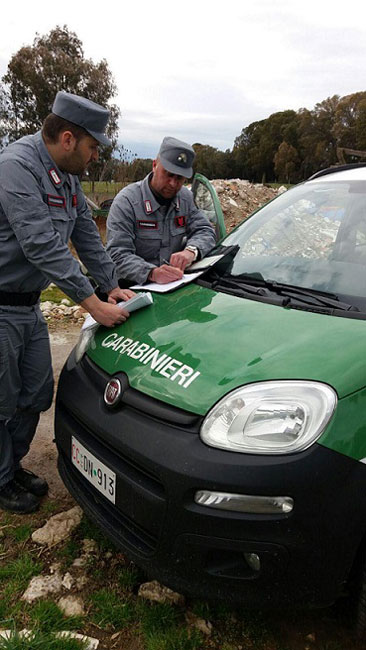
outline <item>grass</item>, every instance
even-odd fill
[[[197,631],[193,630],[192,631],[185,628],[173,628],[163,633],[153,634],[145,637],[145,646],[146,650],[197,650],[202,647],[202,637]]]
[[[48,634],[64,630],[72,630],[81,629],[83,622],[83,618],[78,616],[70,617],[65,618],[59,607],[53,601],[47,600],[36,602],[29,612],[29,618],[33,628],[46,634]]]
[[[134,608],[131,602],[127,599],[123,601],[120,594],[116,591],[108,588],[103,588],[93,593],[91,597],[91,603],[93,607],[92,620],[99,626],[104,629],[111,627],[119,629],[123,629],[132,621],[134,614]]]
[[[291,613],[286,611],[268,613],[250,612],[242,607],[235,609],[227,603],[209,603],[203,600],[188,600],[185,608],[150,602],[136,596],[137,588],[145,578],[138,568],[117,551],[96,526],[85,518],[67,541],[53,549],[41,551],[42,562],[37,556],[39,550],[30,539],[31,530],[44,522],[44,512],[28,517],[3,514],[0,525],[3,536],[0,541],[0,628],[19,630],[26,628],[33,632],[32,638],[24,639],[17,635],[6,641],[0,640],[0,650],[79,650],[83,646],[76,639],[56,639],[55,634],[62,630],[74,630],[101,639],[102,647],[135,647],[141,650],[237,650],[241,646],[243,650],[302,650],[307,646],[312,650],[361,650],[363,646],[352,639],[348,619],[329,613]],[[88,612],[85,617],[65,617],[56,603],[62,593],[30,604],[21,600],[21,595],[34,575],[49,574],[49,564],[60,561],[63,573],[82,550],[83,538],[95,539],[101,552],[92,555],[83,570],[88,580],[86,589],[80,593]],[[185,609],[190,610],[197,616],[211,622],[213,627],[211,636],[207,637],[185,622]],[[314,633],[315,641],[308,640],[309,631]]]
[[[117,570],[117,578],[119,586],[123,589],[127,591],[132,591],[141,581],[141,573],[138,568],[132,565],[133,566],[126,566],[122,567]]]
[[[59,304],[61,303],[62,299],[66,299],[70,301],[70,306],[76,304],[72,300],[57,287],[55,286],[51,286],[41,292],[41,302],[50,301]]]
[[[139,601],[137,607],[138,618],[140,622],[141,629],[145,637],[149,637],[172,628],[177,624],[179,617],[178,611],[170,605],[165,603],[161,603],[151,604],[145,601]]]
[[[57,559],[64,561],[66,566],[70,566],[75,559],[80,556],[81,552],[80,544],[73,538],[66,541],[61,547],[57,548],[55,552]]]
[[[8,536],[16,542],[23,542],[30,538],[33,530],[32,526],[28,524],[23,524],[25,525],[20,525],[15,527],[8,530]]]
[[[286,189],[293,187],[293,184],[287,183],[272,182],[270,183],[265,183],[265,185],[274,189],[278,189],[281,187],[286,187]]]
[[[24,552],[15,559],[0,567],[0,583],[6,580],[9,581],[13,581],[19,585],[19,590],[26,586],[30,579],[34,576],[39,574],[42,570],[42,563],[33,559],[30,553]]]
[[[110,194],[111,198],[117,194],[120,190],[128,184],[128,182],[118,182],[94,181],[94,194],[98,193],[103,194]],[[84,193],[88,195],[93,192],[93,186],[91,181],[82,181],[81,185]]]
[[[112,542],[102,533],[101,529],[88,519],[84,515],[77,530],[78,537],[91,539],[95,540],[98,545],[99,549],[104,552],[109,551],[115,551],[116,549]]]

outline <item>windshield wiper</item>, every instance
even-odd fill
[[[213,283],[213,288],[218,288],[234,289],[239,287],[243,291],[265,297],[270,297],[271,293],[284,297],[283,306],[291,306],[291,301],[296,300],[306,305],[313,306],[328,307],[344,311],[359,311],[358,308],[345,302],[340,301],[339,297],[335,294],[312,289],[305,288],[290,284],[280,283],[274,280],[265,280],[260,273],[246,274],[236,275],[225,275],[216,279]]]
[[[264,282],[266,287],[273,290],[278,293],[287,297],[291,300],[291,298],[297,299],[312,305],[316,304],[345,311],[360,311],[357,307],[348,303],[341,301],[336,294],[320,291],[320,290],[305,288],[294,285],[283,283],[268,279]]]

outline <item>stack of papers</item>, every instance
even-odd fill
[[[130,313],[153,303],[153,299],[150,292],[142,292],[126,301],[122,301],[116,304],[122,309],[125,309]],[[82,329],[97,328],[99,324],[90,314],[85,320],[82,326]]]

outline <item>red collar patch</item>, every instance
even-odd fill
[[[144,201],[145,209],[146,214],[150,214],[153,210],[152,209],[151,201],[150,200],[146,200]]]
[[[51,178],[51,179],[55,185],[60,185],[62,181],[61,180],[56,170],[57,169],[51,168],[48,173]]]
[[[182,228],[185,227],[187,217],[185,216],[177,215],[174,220],[175,222],[176,227]]]
[[[72,197],[72,207],[77,207],[78,203],[77,196],[77,194],[73,194]]]

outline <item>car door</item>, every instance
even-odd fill
[[[217,241],[221,239],[226,235],[226,231],[222,209],[216,192],[214,188],[207,178],[201,174],[197,173],[194,176],[191,189],[194,197],[194,201],[197,207],[204,212],[204,213],[214,227]]]

